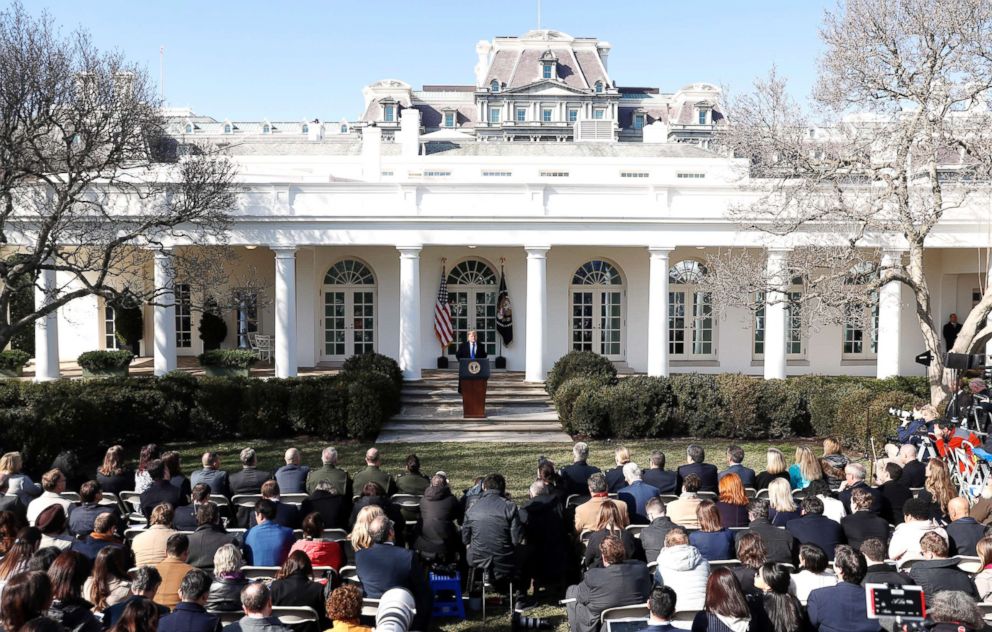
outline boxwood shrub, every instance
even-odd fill
[[[575,402],[582,393],[591,390],[598,390],[608,384],[602,376],[577,376],[565,380],[556,390],[553,400],[561,422],[566,432],[573,434],[579,434],[575,427],[573,412]]]
[[[215,349],[203,353],[198,356],[198,361],[201,366],[207,366],[244,369],[249,368],[255,364],[258,360],[257,356],[250,350],[240,349]]]
[[[16,349],[9,349],[0,352],[0,370],[15,372],[20,371],[27,362],[31,359],[31,355],[24,351]]]
[[[77,362],[81,368],[94,372],[98,372],[127,368],[135,356],[129,350],[95,350],[84,352],[77,357]]]
[[[553,366],[546,379],[545,386],[547,393],[553,397],[558,387],[568,379],[575,377],[596,377],[601,378],[607,383],[615,384],[617,372],[611,361],[601,355],[588,351],[573,351],[560,358]]]

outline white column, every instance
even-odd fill
[[[400,318],[399,347],[399,364],[405,380],[421,380],[420,347],[421,332],[420,325],[420,254],[423,247],[419,246],[397,246],[400,256]]]
[[[296,262],[297,286],[304,289],[296,293],[297,323],[297,365],[304,367],[312,367],[316,365],[317,340],[316,335],[316,301],[318,294],[316,289],[315,252],[313,248],[304,248],[297,251]]]
[[[669,283],[669,256],[673,249],[669,247],[650,247],[648,335],[648,376],[669,376],[668,352],[669,348],[669,322],[668,305]]]
[[[766,270],[769,286],[766,294],[765,315],[764,364],[764,379],[784,379],[786,375],[786,354],[785,343],[786,321],[786,308],[784,290],[787,286],[786,258],[789,251],[785,249],[769,249],[767,255]]]
[[[275,375],[278,379],[297,376],[296,305],[296,272],[295,247],[283,248],[271,248],[275,253],[275,345],[274,353],[275,365]]]
[[[525,348],[525,382],[543,382],[545,378],[544,355],[547,313],[547,253],[550,247],[546,246],[524,247],[527,254],[527,290]]]
[[[57,311],[53,311],[47,315],[35,321],[35,382],[57,380],[60,376],[58,336],[58,316]],[[55,270],[42,270],[39,275],[38,282],[35,288],[35,308],[39,309],[55,298],[57,284]],[[49,258],[48,263],[53,262]]]
[[[171,257],[171,250],[155,251],[154,258],[154,282],[157,293],[154,308],[154,375],[161,376],[177,368],[176,340],[176,319],[174,297],[173,267]]]
[[[881,286],[879,292],[877,346],[877,378],[882,379],[898,375],[900,364],[901,283],[897,281],[890,281]],[[886,275],[885,269],[899,264],[901,259],[901,251],[887,250],[882,253],[881,262],[883,279]]]

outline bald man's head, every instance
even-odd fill
[[[380,461],[380,457],[379,452],[376,448],[369,448],[366,453],[365,458],[367,465],[378,465]]]
[[[954,521],[969,515],[970,507],[968,500],[960,495],[951,499],[948,503],[948,514],[951,520]]]
[[[284,455],[284,459],[287,465],[298,465],[301,459],[299,450],[295,448],[289,448]]]

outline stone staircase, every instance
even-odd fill
[[[493,371],[487,386],[487,419],[465,419],[462,415],[461,397],[457,392],[457,370],[424,370],[422,380],[404,383],[401,412],[386,423],[377,439],[379,443],[446,442],[571,442],[571,437],[564,433],[553,405],[542,384],[525,383],[521,372]]]

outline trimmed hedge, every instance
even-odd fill
[[[380,368],[371,371],[366,364],[346,366],[339,375],[308,378],[268,379],[197,377],[177,371],[160,378],[132,377],[86,381],[66,380],[38,383],[0,380],[0,451],[20,450],[35,468],[45,467],[61,450],[72,449],[82,454],[101,452],[114,443],[170,442],[204,437],[258,439],[305,433],[325,439],[364,439],[375,436],[387,419],[398,412],[401,381],[391,379],[390,359],[381,357],[368,362]]]
[[[545,387],[549,395],[554,397],[557,390],[566,380],[576,377],[590,377],[600,379],[609,384],[615,384],[617,372],[611,361],[601,355],[588,351],[573,351],[560,358],[555,363],[546,378]]]
[[[95,372],[111,370],[123,369],[128,367],[133,359],[133,354],[127,350],[96,350],[84,352],[77,357],[77,364],[84,369]]]

